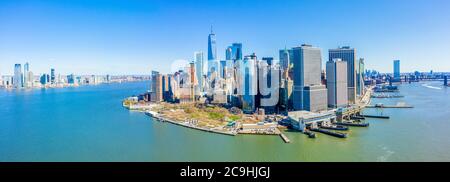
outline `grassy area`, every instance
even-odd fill
[[[223,113],[209,112],[208,114],[210,119],[219,120],[220,120],[224,119],[225,115]]]

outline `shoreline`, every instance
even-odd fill
[[[234,132],[230,131],[229,132],[225,131],[221,131],[217,130],[209,129],[196,126],[194,126],[182,123],[183,122],[177,122],[163,117],[157,116],[154,115],[147,112],[145,112],[145,114],[152,118],[153,118],[159,121],[166,122],[177,125],[182,126],[184,127],[193,129],[207,132],[214,133],[231,136],[235,136],[239,133],[238,132]]]

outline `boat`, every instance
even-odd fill
[[[345,126],[341,125],[326,125],[324,126],[320,126],[320,128],[334,130],[345,131],[349,130],[349,128]]]
[[[345,126],[362,127],[368,127],[369,125],[369,123],[355,122],[339,122],[335,123],[338,125]]]

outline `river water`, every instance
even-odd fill
[[[450,161],[450,88],[444,88],[440,82],[426,82],[399,85],[400,92],[405,98],[385,99],[373,99],[371,103],[395,104],[400,101],[416,107],[409,109],[365,109],[365,113],[391,116],[390,120],[376,119],[367,119],[371,126],[367,128],[351,128],[348,138],[344,139],[318,134],[316,139],[310,139],[306,135],[295,132],[285,132],[292,143],[286,144],[277,136],[263,136],[241,135],[234,137],[204,132],[164,123],[154,121],[143,113],[128,111],[122,107],[121,100],[125,97],[143,92],[149,89],[149,83],[143,82],[110,84],[72,88],[21,90],[0,90],[0,161]]]

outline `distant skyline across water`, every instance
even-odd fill
[[[278,60],[278,51],[286,46],[290,48],[306,42],[322,49],[323,63],[328,59],[328,49],[349,45],[357,49],[357,57],[365,57],[366,69],[373,69],[383,72],[393,72],[393,60],[401,59],[401,72],[423,71],[446,72],[450,71],[450,33],[450,12],[450,2],[445,0],[354,0],[338,1],[318,0],[314,1],[302,0],[176,0],[121,1],[91,0],[32,1],[1,0],[0,5],[0,75],[12,75],[15,63],[30,63],[30,68],[35,74],[48,73],[52,67],[62,74],[150,74],[151,69],[169,73],[171,62],[181,59],[193,60],[195,50],[207,53],[207,38],[212,24],[217,40],[217,55],[219,59],[225,59],[225,48],[235,42],[242,42],[244,55],[255,52],[259,58],[270,56]]]

